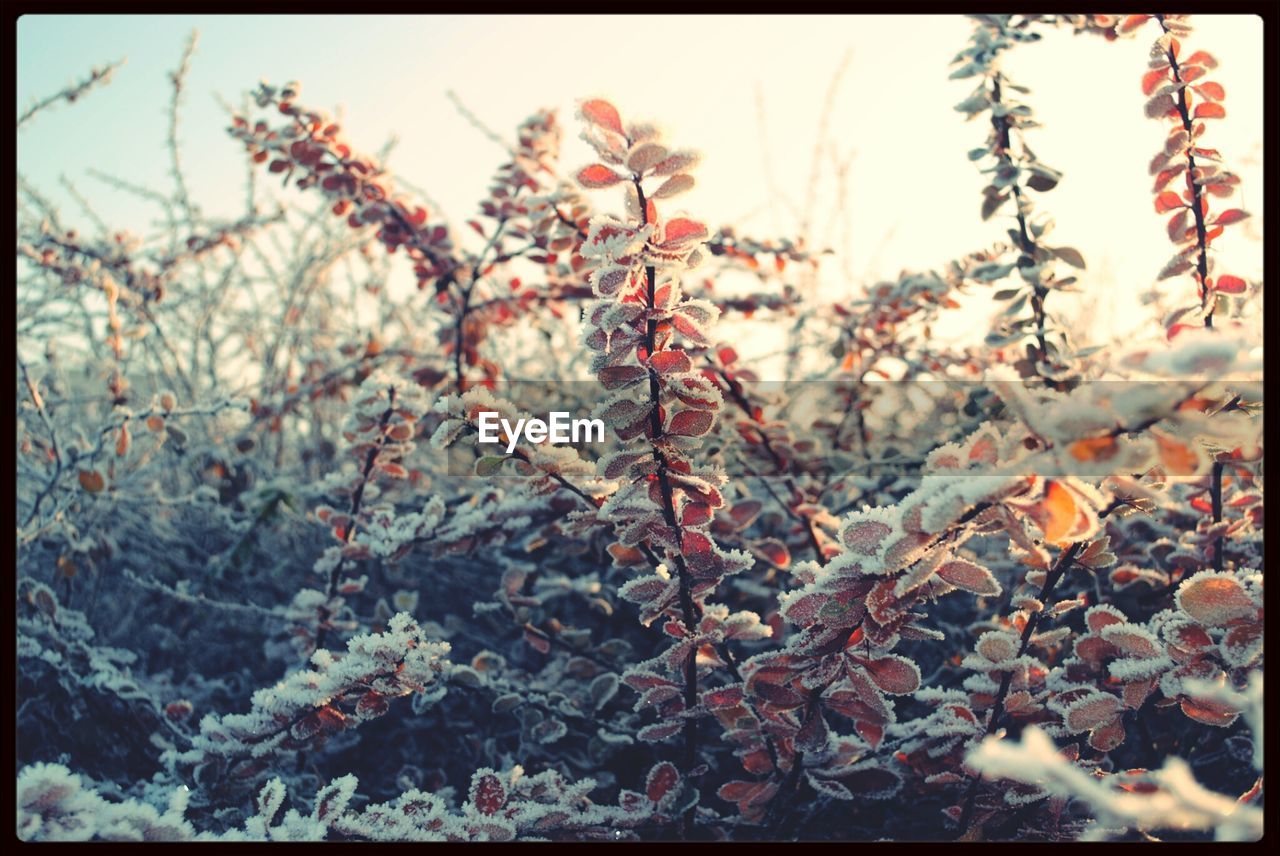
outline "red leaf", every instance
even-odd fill
[[[879,660],[861,661],[875,684],[884,692],[896,695],[912,693],[920,686],[921,676],[914,662],[904,657],[894,655],[890,655]]]
[[[728,513],[736,528],[742,529],[750,525],[763,509],[763,503],[758,500],[745,500],[732,506]]]
[[[1168,76],[1168,66],[1149,71],[1142,77],[1142,90],[1144,95],[1150,96]]]
[[[640,577],[621,587],[619,591],[620,596],[631,602],[644,605],[656,600],[667,594],[674,584],[670,581],[654,575]]]
[[[1197,471],[1200,458],[1191,447],[1159,433],[1152,432],[1155,438],[1161,460],[1169,474],[1178,475],[1191,475]]]
[[[789,566],[791,559],[789,551],[786,546],[776,539],[768,539],[758,544],[757,547],[761,553],[765,555],[771,563],[782,568]]]
[[[713,547],[709,538],[698,532],[684,532],[682,543],[682,554],[695,568],[706,568],[711,565],[714,555]]]
[[[346,721],[346,717],[339,711],[331,706],[326,706],[316,711],[313,714],[321,728],[327,731],[340,731],[345,727]]]
[[[549,641],[545,636],[526,629],[524,633],[525,641],[533,648],[544,655],[549,653],[551,646]]]
[[[870,745],[873,750],[877,747],[883,738],[884,732],[883,726],[869,721],[860,720],[855,723],[855,729],[859,735],[865,739]]]
[[[607,550],[613,558],[615,564],[621,566],[642,564],[645,560],[643,552],[633,547],[629,547],[617,542],[608,545]]]
[[[1193,117],[1202,119],[1215,118],[1223,118],[1227,115],[1225,109],[1221,104],[1210,102],[1203,102],[1196,106]]]
[[[847,525],[841,533],[842,541],[853,552],[871,556],[877,552],[882,541],[893,532],[892,528],[883,522],[875,521],[862,521]]]
[[[625,135],[619,113],[611,103],[602,99],[592,99],[582,103],[580,111],[583,118],[595,124],[608,129],[620,135]]]
[[[1242,279],[1238,277],[1230,275],[1222,275],[1217,278],[1214,284],[1214,290],[1225,293],[1232,294],[1240,294],[1245,292],[1247,288],[1246,282]]]
[[[796,709],[805,703],[806,699],[802,696],[789,688],[773,684],[760,682],[755,685],[754,690],[756,695],[767,702],[773,707],[780,709]]]
[[[677,719],[652,724],[641,729],[637,734],[638,739],[648,742],[658,742],[674,735],[682,729],[684,721]]]
[[[1180,71],[1180,75],[1184,83],[1189,83],[1202,77],[1207,73],[1205,69],[1197,66],[1183,66]],[[1191,103],[1188,100],[1188,105]]]
[[[682,526],[694,527],[703,525],[709,522],[712,516],[711,506],[705,503],[690,503],[683,508],[681,522]]]
[[[1221,84],[1214,82],[1205,82],[1194,87],[1197,92],[1205,98],[1214,101],[1222,101],[1225,97],[1225,91]]]
[[[387,711],[389,706],[384,697],[375,692],[370,691],[361,696],[357,703],[356,710],[357,713],[367,717],[372,718],[380,716]]]
[[[667,429],[667,433],[680,436],[702,436],[709,432],[714,420],[714,414],[708,411],[694,410],[682,410],[673,417]]]
[[[499,811],[505,803],[507,797],[504,786],[495,774],[485,774],[478,777],[472,786],[472,802],[480,813],[487,816],[492,815]]]
[[[1234,209],[1228,209],[1220,213],[1214,220],[1214,225],[1229,225],[1248,218],[1250,215],[1246,212],[1240,209],[1232,208]]]
[[[576,179],[584,188],[605,188],[621,182],[623,178],[606,166],[601,164],[595,164],[583,168],[578,172]]]
[[[680,774],[674,765],[665,761],[654,766],[649,772],[646,779],[646,795],[651,802],[657,803],[680,783]]]
[[[603,386],[607,389],[616,389],[641,382],[648,376],[648,372],[641,366],[627,366],[611,366],[601,369],[599,376]]]
[[[1117,747],[1122,743],[1125,737],[1125,731],[1122,720],[1117,718],[1106,725],[1093,731],[1090,735],[1088,742],[1091,747],[1101,752],[1108,752]]]
[[[667,222],[664,231],[664,244],[682,243],[705,238],[708,233],[705,225],[696,221],[685,218],[676,218]]]
[[[766,783],[736,780],[728,782],[720,787],[716,794],[723,800],[736,803],[748,800],[757,794]]]
[[[677,349],[655,352],[650,359],[650,365],[661,374],[684,372],[691,370],[693,364],[685,351]]]
[[[938,569],[937,574],[940,578],[954,586],[981,596],[992,596],[1000,594],[1002,589],[989,570],[974,563],[962,560],[955,560],[943,563]]]
[[[735,685],[708,691],[702,695],[702,703],[709,709],[713,710],[737,707],[743,702],[743,692],[740,686]]]
[[[1182,198],[1176,192],[1170,191],[1163,191],[1155,198],[1155,208],[1157,215],[1184,206]]]

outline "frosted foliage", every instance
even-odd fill
[[[192,749],[175,756],[178,763],[196,763],[211,755],[230,759],[261,758],[283,751],[301,749],[311,739],[330,730],[357,726],[363,721],[381,715],[386,709],[385,699],[417,693],[433,693],[448,668],[449,644],[425,640],[419,627],[407,613],[396,614],[385,633],[362,635],[349,640],[345,655],[320,650],[311,655],[312,668],[295,671],[274,686],[258,690],[252,695],[250,711],[243,714],[209,715],[200,721],[200,733],[192,739]],[[354,710],[343,714],[334,708],[339,702],[355,702]]]
[[[1144,774],[1143,780],[1153,786],[1149,792],[1131,792],[1118,787],[1120,776],[1098,778],[1073,765],[1039,729],[1029,727],[1020,742],[1003,741],[991,736],[969,754],[968,762],[986,774],[1032,784],[1056,796],[1082,801],[1097,818],[1085,833],[1087,840],[1105,839],[1125,831],[1208,830],[1220,841],[1253,841],[1262,838],[1264,814],[1260,808],[1240,804],[1234,798],[1207,791],[1196,782],[1189,766],[1178,758],[1169,758],[1161,769]]]
[[[850,107],[865,56],[835,70],[811,150],[810,189],[774,185],[798,164],[759,162],[725,183],[725,150],[759,151],[741,116],[704,126],[709,174],[685,134],[598,94],[491,129],[492,107],[448,95],[462,122],[426,120],[436,131],[477,135],[477,146],[369,150],[369,131],[313,106],[335,96],[265,80],[232,105],[225,135],[247,160],[239,212],[197,197],[208,162],[183,155],[201,117],[184,109],[200,54],[193,39],[169,77],[167,179],[158,189],[96,174],[154,212],[145,236],[116,227],[89,187],[39,188],[44,143],[21,149],[16,238],[16,834],[22,841],[385,842],[1256,840],[1262,833],[1264,796],[1265,551],[1261,230],[1233,154],[1250,149],[1225,122],[1258,40],[1211,45],[1221,27],[1172,14],[971,14],[948,70],[915,51],[948,28],[941,19],[879,20],[866,32],[905,27],[901,55],[950,90],[969,162],[900,186],[929,217],[976,173],[969,252],[933,264],[919,241],[896,275],[866,278],[846,245],[884,200],[843,198],[862,168],[830,118]],[[1060,113],[1017,78],[1040,40],[1053,41],[1093,106],[1131,102],[1133,120],[1162,130],[1149,153],[1105,152],[1146,196],[1107,195],[1127,226],[1102,250],[1140,261],[1149,238],[1172,245],[1164,267],[1121,283],[1123,341],[1092,307],[1110,275],[1056,191],[1103,154],[1080,148],[1060,170],[1038,155],[1071,149]],[[517,55],[591,62],[603,51],[672,118],[681,99],[715,113],[738,105],[743,76],[730,67],[707,89],[676,38],[640,45],[615,25],[557,19],[513,34],[596,28],[599,38],[502,48],[501,39],[473,40],[496,72]],[[18,134],[62,133],[42,115],[88,98],[112,77],[109,65],[21,113]],[[474,205],[442,209],[403,175],[475,180]],[[707,221],[700,203],[730,188],[741,222]],[[900,114],[857,131],[915,147]],[[1111,80],[1099,51],[1139,62]],[[884,95],[903,83],[888,66],[870,69]],[[706,21],[662,18],[654,26],[711,32]],[[386,79],[381,96],[412,91],[413,79]],[[513,94],[539,78],[494,74]],[[453,156],[392,172],[384,161]],[[394,59],[365,51],[353,75]]]

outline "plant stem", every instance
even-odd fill
[[[1195,223],[1198,253],[1196,267],[1201,293],[1201,309],[1206,312],[1204,323],[1205,328],[1212,328],[1216,301],[1212,301],[1208,283],[1207,231],[1200,185],[1195,182],[1196,161],[1192,153],[1193,125],[1187,104],[1186,89],[1175,54],[1171,47],[1165,49],[1176,83],[1183,84],[1179,89],[1175,104],[1188,139],[1186,146],[1188,186],[1192,196],[1191,208]],[[1155,15],[1156,19],[1164,32],[1169,33],[1163,15]]]
[[[342,541],[344,545],[350,544],[361,508],[366,487],[371,477],[379,455],[386,442],[386,428],[395,411],[396,391],[394,386],[388,388],[388,407],[381,415],[379,421],[379,436],[367,454],[361,475],[361,480],[353,493],[348,513],[348,523],[344,528]],[[326,605],[320,608],[320,622],[317,630],[315,646],[316,650],[322,649],[327,636],[329,614],[327,604],[336,596],[338,587],[347,565],[347,560],[344,558],[338,562],[330,573],[326,595]]]
[[[1023,209],[1023,196],[1021,187],[1015,179],[1011,187],[1019,230],[1019,249],[1021,254],[1018,260],[1018,268],[1035,266],[1037,245],[1030,233]],[[1049,291],[1037,277],[1030,300],[1033,313],[1038,351],[1037,362],[1047,366],[1049,362],[1045,334],[1046,316],[1043,302]],[[993,108],[991,122],[997,136],[997,157],[1006,168],[1016,170],[1017,166],[1009,153],[1011,146],[1011,126],[1007,115],[997,116]],[[997,72],[992,79],[992,105],[1001,105],[1002,96],[1001,77]]]
[[[662,500],[662,510],[665,522],[672,529],[679,552],[673,555],[678,574],[680,606],[687,632],[692,636],[696,631],[699,611],[692,597],[692,579],[683,557],[683,533],[675,514],[673,492],[667,473],[667,463],[656,441],[663,431],[660,413],[661,391],[658,373],[649,366],[650,426],[651,440]],[[686,713],[691,712],[698,704],[696,645],[691,647],[684,665],[684,700]],[[684,771],[687,776],[697,762],[698,723],[691,715],[684,720]],[[656,300],[656,268],[648,265],[645,270],[647,291],[645,302],[651,313]],[[646,322],[645,349],[650,360],[656,349],[657,321],[651,314]],[[633,183],[637,193],[642,227],[648,224],[647,203],[640,179],[636,178]],[[695,805],[686,811],[682,819],[683,834],[686,839],[690,837],[694,828]]]

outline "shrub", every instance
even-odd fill
[[[957,110],[991,126],[969,155],[988,179],[977,214],[1010,219],[1009,237],[945,266],[865,286],[852,301],[803,296],[824,254],[799,239],[751,237],[675,210],[673,200],[694,185],[699,157],[600,97],[583,100],[575,120],[597,160],[565,171],[558,115],[540,110],[522,124],[464,236],[290,85],[260,85],[228,131],[247,153],[253,182],[273,177],[292,189],[271,214],[256,183],[243,218],[214,223],[189,199],[173,135],[174,192],[146,192],[170,213],[164,241],[71,229],[33,187],[22,184],[18,210],[17,831],[23,840],[1020,839],[1262,836],[1263,534],[1259,290],[1216,260],[1213,240],[1248,214],[1223,202],[1239,184],[1207,137],[1227,98],[1185,16],[977,16],[951,76],[976,84]],[[1170,129],[1149,170],[1176,254],[1159,276],[1193,283],[1151,343],[1105,348],[1054,319],[1087,269],[1082,253],[1051,238],[1050,191],[1067,178],[1034,155],[1033,93],[1012,81],[1000,60],[1058,26],[1111,39],[1156,36],[1149,70],[1134,69],[1150,116]],[[488,448],[478,441],[481,413],[516,422],[554,409],[602,419],[606,442],[552,445],[517,433]],[[788,353],[806,379],[771,384],[729,338],[786,324],[805,331]],[[1005,304],[980,347],[954,348],[929,333],[966,292]],[[109,80],[110,68],[28,110],[18,125]],[[173,128],[192,45],[174,76]]]

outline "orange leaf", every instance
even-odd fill
[[[1221,104],[1210,102],[1204,102],[1196,106],[1194,113],[1194,118],[1206,119],[1211,118],[1223,118],[1227,115],[1225,109]]]
[[[1181,708],[1184,714],[1190,718],[1202,723],[1219,727],[1229,726],[1238,717],[1239,712],[1218,701],[1192,698],[1181,699]]]
[[[1132,32],[1144,24],[1152,16],[1147,14],[1132,14],[1125,17],[1116,27],[1116,32],[1122,34]]]
[[[580,185],[589,188],[603,188],[611,186],[621,181],[622,177],[606,166],[598,163],[581,169],[576,177]]]
[[[607,550],[614,559],[615,564],[622,566],[631,565],[635,565],[643,563],[645,559],[643,552],[638,549],[624,545],[619,542],[615,542],[607,546]]]
[[[1044,516],[1042,527],[1046,541],[1055,544],[1062,544],[1065,537],[1072,529],[1076,520],[1077,506],[1069,491],[1057,481],[1050,481],[1047,486],[1045,498],[1040,507]]]
[[[1185,60],[1183,64],[1200,65],[1210,69],[1216,68],[1218,65],[1216,58],[1211,54],[1205,51],[1197,51]]]
[[[1167,79],[1168,73],[1168,66],[1146,72],[1142,79],[1142,90],[1144,95],[1150,96],[1160,86],[1161,82]]]
[[[1153,432],[1157,443],[1160,458],[1168,473],[1174,475],[1191,475],[1197,471],[1199,463],[1199,457],[1191,447],[1158,433]]]
[[[1155,198],[1155,209],[1157,214],[1161,214],[1183,206],[1183,200],[1178,194],[1172,191],[1163,191]]]
[[[600,99],[592,99],[582,103],[580,111],[584,119],[614,132],[620,135],[624,135],[621,119],[616,107],[606,100]]]
[[[1175,597],[1178,606],[1200,624],[1208,627],[1223,626],[1236,619],[1256,616],[1258,607],[1241,584],[1231,576],[1201,573],[1181,585]]]
[[[1104,461],[1114,457],[1118,449],[1116,438],[1108,436],[1094,438],[1087,438],[1072,443],[1068,448],[1071,455],[1079,461]]]
[[[780,568],[784,568],[790,565],[791,560],[789,551],[784,544],[775,539],[767,539],[757,544],[757,549],[773,564]]]
[[[705,225],[696,221],[685,218],[676,218],[667,222],[664,229],[664,243],[671,244],[703,239],[708,233]]]
[[[96,493],[102,491],[105,485],[104,477],[96,471],[88,470],[80,470],[78,474],[79,482],[84,490],[91,493]]]
[[[1194,87],[1201,96],[1212,101],[1222,101],[1225,97],[1225,91],[1221,84],[1214,82],[1205,82]]]

